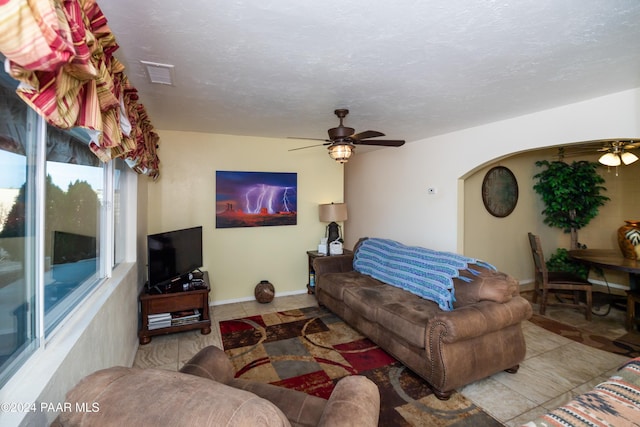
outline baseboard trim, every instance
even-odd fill
[[[229,304],[234,303],[254,301],[256,297],[252,297],[248,296],[250,297],[246,297],[224,300],[210,301],[209,306],[215,306]],[[279,297],[295,295],[306,294],[308,290],[299,290],[283,292],[276,292],[276,297]]]

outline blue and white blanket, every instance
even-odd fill
[[[451,311],[455,300],[453,279],[456,278],[468,282],[472,281],[469,277],[460,276],[460,271],[468,271],[473,274],[480,274],[477,270],[470,269],[469,264],[477,264],[496,271],[495,267],[485,262],[453,253],[431,250],[426,248],[407,246],[392,240],[376,238],[368,238],[361,243],[354,254],[354,270],[367,275],[391,285],[401,288],[429,300],[436,302],[442,310]]]

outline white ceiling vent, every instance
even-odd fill
[[[174,75],[174,65],[157,63],[153,62],[144,61],[140,61],[145,67],[146,72],[149,79],[151,83],[161,84],[168,85],[173,85]]]

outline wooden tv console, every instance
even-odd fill
[[[140,345],[148,344],[153,336],[196,329],[200,329],[202,334],[207,336],[211,331],[211,323],[209,311],[209,294],[210,288],[208,274],[205,270],[203,277],[205,287],[198,289],[173,292],[158,294],[150,294],[146,288],[139,294],[139,300],[141,307],[142,326],[138,334]],[[201,314],[199,320],[191,323],[149,330],[148,315],[152,314],[167,313],[174,313],[193,309],[198,309]]]

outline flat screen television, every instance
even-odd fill
[[[202,226],[160,233],[147,236],[148,256],[148,287],[162,292],[167,291],[171,284],[184,279],[190,273],[203,266],[202,243]]]

